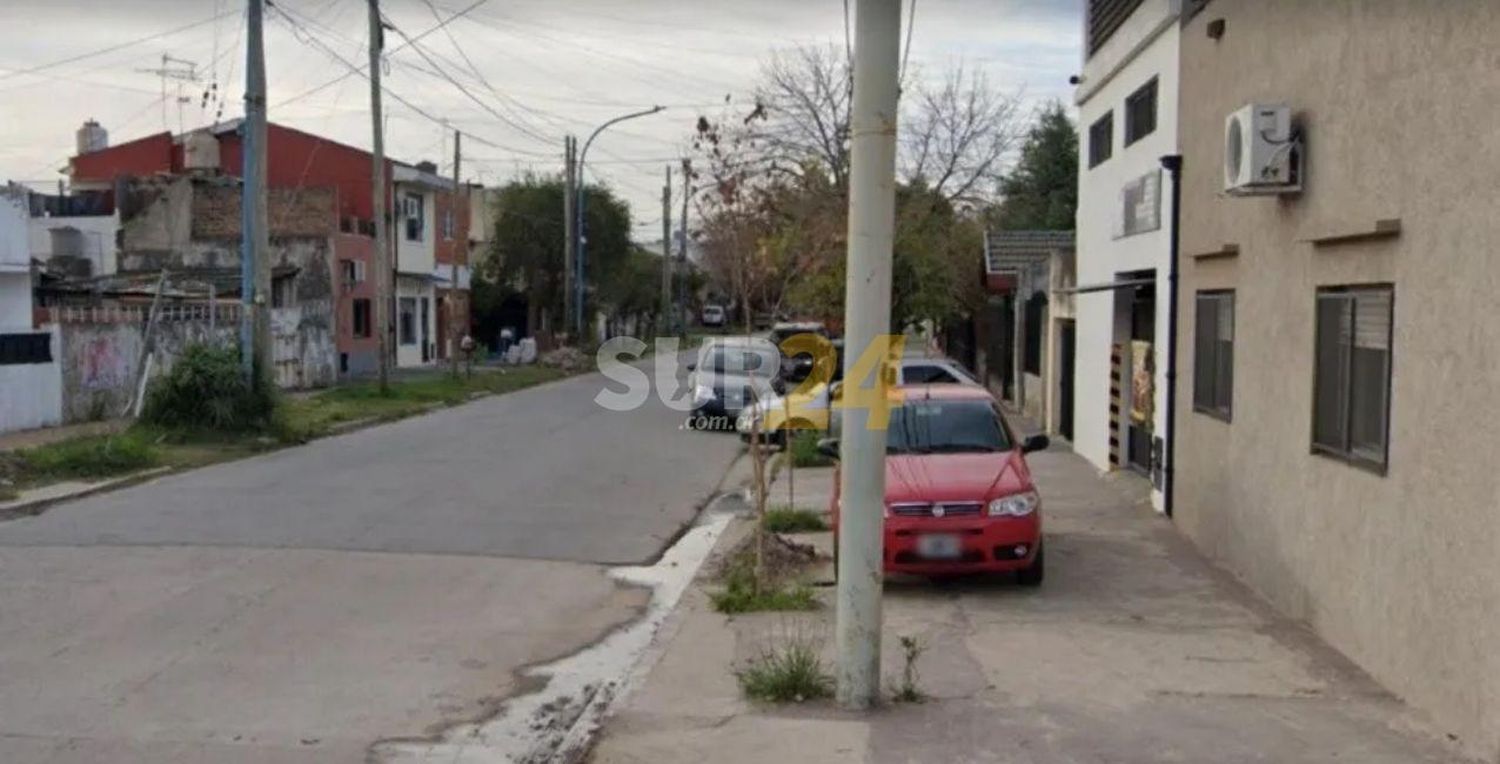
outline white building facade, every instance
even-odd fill
[[[436,242],[446,221],[438,220],[435,191],[450,188],[452,183],[439,177],[429,167],[396,165],[394,169],[395,257],[395,295],[394,316],[396,363],[397,367],[413,367],[431,364],[437,360],[438,338],[436,315],[438,303],[435,280],[436,262]]]
[[[1080,137],[1075,310],[1077,330],[1074,390],[1075,450],[1101,470],[1132,469],[1153,481],[1152,503],[1161,510],[1167,410],[1168,277],[1171,221],[1170,180],[1161,165],[1161,157],[1177,153],[1179,24],[1181,0],[1088,0],[1085,26],[1085,59],[1076,92]]]
[[[33,329],[31,252],[29,242],[30,217],[27,196],[24,189],[10,188],[0,189],[0,392],[0,432],[29,429],[61,423],[62,397],[57,334],[49,328]]]

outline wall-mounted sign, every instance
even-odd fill
[[[1114,234],[1116,239],[1159,229],[1161,225],[1161,170],[1156,169],[1127,183],[1122,188],[1120,194],[1120,214],[1117,218]]]

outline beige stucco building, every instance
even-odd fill
[[[1500,760],[1500,315],[1500,132],[1500,3],[1477,0],[1218,0],[1185,8],[1181,39],[1180,143],[1185,162],[1183,184],[1176,522],[1203,550],[1289,614],[1306,620],[1322,637],[1487,762]],[[1301,138],[1302,193],[1243,197],[1225,194],[1226,117],[1248,103],[1286,104]]]

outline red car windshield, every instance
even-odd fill
[[[910,454],[1008,451],[1013,447],[997,413],[988,402],[980,400],[922,400],[908,402],[892,409],[887,438],[887,454]]]

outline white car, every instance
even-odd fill
[[[701,316],[701,324],[706,327],[721,327],[725,324],[726,318],[726,312],[723,306],[711,304],[704,306]]]
[[[833,383],[829,384],[818,384],[805,391],[791,390],[786,394],[764,399],[740,413],[736,421],[736,429],[744,441],[749,441],[758,420],[764,436],[768,442],[783,442],[787,431],[801,429],[828,430],[832,397],[830,390],[841,383],[838,379],[842,372],[842,358]],[[959,364],[947,358],[906,355],[897,367],[897,384],[960,384],[979,385],[978,381]]]

